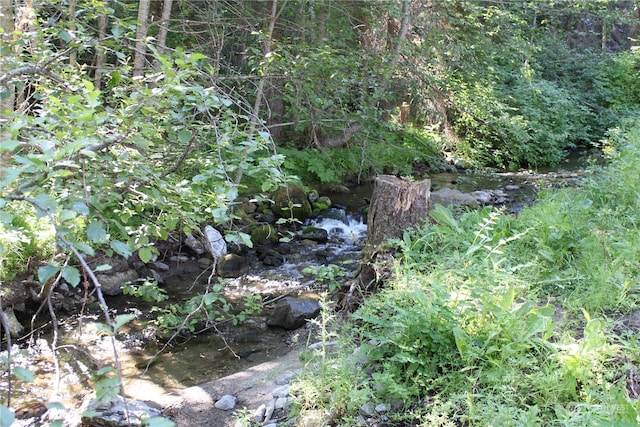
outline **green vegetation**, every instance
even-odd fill
[[[314,212],[303,190],[292,200],[289,188],[328,187],[366,180],[379,173],[409,176],[416,171],[438,171],[453,164],[506,169],[558,166],[574,146],[603,149],[613,166],[593,173],[581,188],[542,193],[539,204],[515,217],[487,209],[457,213],[440,208],[433,209],[434,224],[406,234],[399,242],[394,280],[353,314],[353,326],[339,336],[356,354],[322,352],[319,373],[301,384],[301,413],[316,407],[329,408],[331,422],[356,426],[362,404],[389,404],[394,422],[430,425],[623,425],[637,422],[637,395],[633,383],[638,349],[634,337],[617,327],[622,317],[636,310],[639,248],[637,182],[640,139],[640,95],[637,2],[607,0],[561,1],[405,0],[378,2],[305,1],[301,0],[258,2],[43,0],[0,2],[0,312],[14,304],[6,283],[20,286],[23,277],[47,290],[64,282],[72,288],[89,283],[105,316],[104,332],[113,340],[130,316],[112,317],[95,274],[111,266],[89,262],[102,255],[150,262],[160,254],[160,242],[198,233],[205,224],[221,229],[227,242],[262,243],[291,240],[275,230]],[[206,292],[180,304],[161,305],[167,294],[153,281],[129,284],[127,293],[151,303],[161,329],[203,330],[220,319],[241,321],[261,303],[252,296],[240,310],[221,297],[224,284],[212,275]],[[261,200],[264,211],[286,213],[273,225],[259,223],[243,231],[236,227],[243,197]],[[116,353],[114,366],[95,373],[100,396],[122,393]],[[315,270],[319,280],[334,290],[345,279],[342,267],[326,266]],[[31,379],[27,373],[11,368],[10,354],[5,361],[9,378]],[[12,424],[14,413],[0,403],[0,425]],[[331,315],[326,311],[320,323],[326,345],[334,332],[327,330]],[[12,348],[5,315],[1,315],[4,337]]]
[[[296,386],[301,398],[300,412],[319,409],[332,415],[331,425],[365,425],[358,411],[364,404],[384,404],[393,409],[385,413],[392,425],[551,426],[607,425],[636,425],[640,416],[635,375],[638,355],[637,326],[624,320],[638,311],[638,273],[640,266],[638,234],[640,199],[634,182],[640,171],[640,141],[637,124],[624,133],[628,143],[611,151],[615,163],[603,170],[596,169],[580,188],[568,188],[542,194],[539,203],[515,216],[489,209],[466,211],[459,215],[438,205],[432,212],[433,223],[408,233],[398,242],[394,279],[357,309],[343,334],[340,349],[311,359],[319,366]]]

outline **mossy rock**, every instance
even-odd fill
[[[313,204],[313,205],[314,212],[320,212],[329,209],[332,205],[331,199],[329,197],[323,196],[317,199]]]
[[[268,224],[261,224],[255,226],[251,231],[250,235],[252,241],[254,245],[260,245],[277,244],[279,241],[279,237],[275,228]]]
[[[308,200],[306,193],[299,186],[291,184],[276,191],[273,196],[274,202],[272,208],[275,214],[283,218],[294,218],[302,221],[310,217],[312,213],[312,207]]]

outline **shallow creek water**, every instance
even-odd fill
[[[146,339],[143,325],[150,317],[150,306],[129,297],[116,297],[107,301],[114,314],[130,313],[136,317],[127,333],[116,342],[127,394],[142,401],[151,395],[167,393],[215,379],[286,354],[295,343],[307,341],[306,330],[286,331],[264,327],[265,318],[258,315],[241,328],[223,324],[213,333],[178,339],[168,346]],[[34,401],[61,401],[71,407],[78,405],[90,391],[91,373],[100,367],[113,364],[113,350],[110,338],[100,335],[96,324],[102,321],[100,313],[88,311],[80,324],[78,315],[60,321],[58,345],[64,347],[59,351],[60,373],[57,377],[50,348],[51,333],[45,329],[32,335],[31,355],[16,356],[15,363],[35,372],[36,380],[32,385],[16,382],[13,395],[18,407],[28,407]],[[268,300],[270,296],[290,293],[322,292],[312,276],[303,272],[305,266],[350,262],[351,268],[356,269],[367,228],[358,217],[338,210],[312,224],[326,229],[331,237],[327,244],[304,248],[289,257],[283,266],[272,268],[257,265],[243,277],[225,282],[226,296],[233,301],[248,293],[261,294]],[[547,173],[525,171],[516,173],[438,173],[430,176],[433,190],[448,187],[467,192],[508,188],[508,206],[513,209],[532,203],[539,188],[581,179],[576,171],[585,167],[585,155],[576,155],[562,169]],[[179,268],[181,272],[169,278],[163,287],[174,301],[183,301],[205,290],[208,272],[193,262],[185,266],[178,262],[170,268]],[[342,205],[351,214],[364,205],[371,196],[372,188],[369,184],[350,188],[348,193],[328,194],[335,204]],[[52,387],[58,380],[60,393],[51,395]],[[6,393],[5,386],[0,383],[0,393]]]

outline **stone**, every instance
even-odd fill
[[[151,407],[140,401],[129,399],[125,400],[119,396],[107,402],[101,402],[96,399],[90,401],[85,412],[95,414],[92,416],[82,416],[83,425],[87,425],[109,427],[115,427],[136,426],[143,425],[143,420],[153,417],[160,416],[160,410]],[[126,412],[130,415],[128,421],[125,416]]]
[[[375,415],[375,410],[373,404],[369,402],[362,405],[359,409],[359,414],[366,418],[369,418]]]
[[[272,208],[275,214],[283,218],[292,218],[302,220],[309,218],[312,212],[312,208],[307,196],[303,190],[299,186],[291,184],[286,187],[281,188],[276,191],[273,196],[273,204]]]
[[[250,234],[251,240],[255,246],[264,246],[276,244],[279,242],[279,238],[278,234],[276,230],[272,225],[268,224],[259,224],[252,228]]]
[[[266,408],[267,408],[266,404],[261,404],[254,412],[254,416],[253,418],[255,423],[261,423],[263,422],[265,418]]]
[[[267,320],[267,326],[273,326],[280,327],[291,330],[296,329],[303,326],[307,320],[314,318],[320,313],[320,304],[316,299],[312,298],[286,297],[279,301]]]
[[[168,264],[158,261],[154,261],[152,264],[152,265],[156,270],[165,272],[170,270],[170,266]]]
[[[310,226],[302,230],[301,235],[301,239],[306,240],[310,240],[316,242],[323,243],[327,242],[328,238],[328,231],[324,229],[316,227]]]
[[[101,286],[103,294],[114,296],[122,294],[122,288],[124,284],[137,280],[139,277],[137,272],[133,269],[129,269],[122,271],[101,273],[95,274]]]
[[[20,335],[24,330],[24,326],[18,321],[12,308],[6,308],[3,313],[6,320],[8,324],[10,335],[15,337]]]
[[[289,385],[283,385],[272,390],[271,395],[275,398],[285,397],[289,395],[291,389]]]
[[[210,252],[214,259],[218,259],[222,257],[228,253],[226,241],[220,232],[211,226],[208,225],[204,227],[204,234],[207,244],[207,250]]]
[[[275,409],[283,409],[287,407],[292,405],[293,401],[293,399],[288,397],[280,397],[275,400],[275,401],[274,405]]]
[[[451,205],[462,206],[476,207],[478,203],[477,199],[471,194],[464,193],[456,189],[447,188],[444,188],[430,193],[430,201],[432,208],[436,204],[440,204],[446,207]]]
[[[219,409],[226,411],[234,409],[236,404],[236,397],[232,395],[223,395],[219,400],[215,402],[214,406]]]
[[[375,411],[378,413],[383,413],[388,411],[389,409],[387,405],[382,403],[375,406]]]
[[[242,275],[248,271],[250,267],[248,259],[240,255],[234,254],[227,254],[218,260],[217,269],[217,273],[220,277],[227,278],[233,278],[238,277]]]
[[[206,250],[204,244],[197,238],[191,234],[187,234],[184,240],[185,245],[191,249],[196,255],[200,255],[204,254]]]
[[[275,383],[278,385],[284,385],[289,384],[291,380],[295,377],[296,374],[292,372],[285,372],[275,378]]]

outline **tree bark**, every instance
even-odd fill
[[[158,51],[163,54],[166,49],[166,41],[168,33],[169,23],[171,16],[171,12],[172,8],[173,0],[164,0],[161,19],[160,23],[160,27],[158,35]]]
[[[405,229],[417,226],[428,217],[430,193],[430,179],[412,182],[403,180],[394,176],[382,175],[376,179],[369,210],[368,219],[367,245],[378,246],[386,240],[393,238],[401,238]]]
[[[398,239],[402,238],[404,231],[419,225],[428,218],[430,201],[430,179],[412,182],[388,175],[381,175],[376,179],[368,215],[367,242],[362,252],[362,259],[360,267],[354,278],[347,281],[343,287],[334,294],[334,299],[339,310],[350,310],[361,301],[354,301],[354,296],[361,296],[370,291],[391,277],[391,270],[392,253],[389,249],[384,247],[383,243],[390,239]]]
[[[149,25],[150,0],[140,0],[138,10],[137,22],[136,39],[133,63],[133,77],[139,77],[143,75],[146,67],[146,38],[148,33]]]
[[[107,22],[108,18],[106,13],[102,13],[98,19],[98,43],[96,47],[95,68],[94,81],[94,85],[95,89],[100,90],[102,82],[102,76],[103,72],[102,68],[104,64],[105,60],[105,48],[103,45],[103,43],[106,38],[106,34]],[[106,8],[108,4],[108,0],[103,0],[104,7]]]

